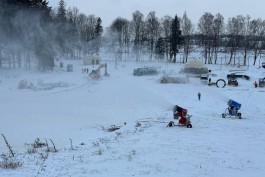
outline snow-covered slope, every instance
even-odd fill
[[[184,65],[178,64],[152,63],[139,63],[127,62],[115,64],[108,61],[109,77],[103,77],[98,80],[90,79],[88,75],[81,72],[82,62],[69,60],[64,62],[74,64],[74,72],[66,72],[65,68],[55,68],[54,72],[32,73],[21,71],[0,71],[0,95],[1,119],[0,130],[6,137],[16,154],[17,160],[23,163],[22,167],[13,170],[0,169],[0,176],[90,176],[94,175],[101,176],[207,176],[215,177],[232,176],[260,177],[265,174],[265,135],[264,88],[253,88],[253,81],[264,75],[265,70],[261,68],[250,67],[244,72],[250,76],[250,81],[238,79],[239,87],[228,86],[221,88],[201,84],[198,79],[192,79],[186,84],[160,84],[159,79],[165,72],[176,76]],[[173,120],[172,107],[176,104],[188,109],[188,113],[192,115],[192,129],[181,127],[166,128],[168,122]],[[226,110],[228,99],[233,99],[242,104],[241,112],[244,119],[230,118],[221,119],[221,114]],[[46,153],[45,148],[38,148],[36,153],[28,153],[30,147],[25,144],[32,144],[37,136],[43,142],[47,141],[52,146],[50,138],[54,143],[58,152]],[[156,66],[160,72],[157,76],[133,76],[133,69],[146,66]],[[207,66],[218,76],[212,77],[212,81],[222,78],[226,80],[226,74],[238,68],[211,65]],[[24,79],[32,83],[32,89],[18,89],[18,83]],[[0,142],[0,153],[5,154],[9,152],[3,139]],[[105,130],[113,125],[120,126],[119,130],[111,132]],[[200,102],[197,97],[199,91],[202,96]],[[90,71],[96,67],[89,67]],[[70,138],[74,146],[71,147]]]

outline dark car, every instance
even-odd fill
[[[160,80],[161,83],[171,83],[184,84],[188,82],[188,78],[186,77],[177,77],[163,76]]]
[[[232,74],[228,74],[227,76],[228,80],[230,78],[240,78],[248,80],[251,78],[247,75],[239,73],[230,73]]]
[[[158,74],[158,72],[155,67],[147,67],[143,68],[140,68],[134,69],[133,74],[135,76],[149,75],[153,75]]]

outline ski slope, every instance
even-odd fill
[[[15,170],[0,168],[0,176],[18,176],[23,177],[44,176],[148,176],[221,177],[225,176],[246,177],[262,177],[265,173],[265,131],[265,114],[264,110],[265,88],[254,88],[253,82],[260,77],[264,77],[265,69],[252,66],[245,68],[240,68],[229,66],[207,65],[217,77],[212,77],[212,81],[222,78],[226,80],[226,76],[230,70],[243,70],[250,77],[250,81],[238,79],[239,87],[228,86],[221,88],[201,84],[198,79],[189,79],[189,83],[183,84],[161,84],[159,80],[164,72],[175,77],[184,65],[178,64],[143,62],[119,62],[116,66],[114,62],[107,61],[109,77],[103,77],[97,80],[89,78],[87,74],[81,72],[82,67],[89,67],[90,71],[97,66],[83,66],[82,61],[70,60],[64,60],[65,66],[69,63],[74,65],[74,72],[67,72],[57,64],[53,72],[28,72],[20,70],[0,70],[0,98],[1,116],[0,133],[4,134],[15,153],[18,161],[24,164]],[[172,107],[176,104],[187,109],[192,116],[191,120],[193,128],[178,127],[166,128],[168,122],[173,120]],[[232,99],[242,104],[240,111],[244,117],[240,120],[236,118],[222,118],[221,114],[226,110],[228,99]],[[50,138],[54,143],[58,152],[46,153],[45,148],[38,148],[36,153],[28,153],[30,144],[38,137],[42,141],[47,140],[51,146]],[[160,74],[151,76],[133,76],[133,69],[146,66],[153,66],[158,68]],[[18,84],[23,79],[32,83],[35,89],[18,89]],[[0,153],[6,155],[9,151],[2,137],[0,144]],[[105,130],[113,125],[120,126],[119,130],[111,132]],[[196,97],[199,91],[201,95],[201,101]]]

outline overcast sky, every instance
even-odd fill
[[[132,18],[132,13],[137,10],[144,14],[144,18],[151,11],[155,11],[157,16],[157,17],[161,18],[166,15],[174,17],[176,14],[181,18],[186,10],[188,16],[194,24],[198,23],[200,17],[206,12],[210,12],[214,15],[219,12],[226,20],[230,17],[233,17],[237,15],[249,15],[253,18],[261,18],[265,21],[265,0],[65,0],[67,8],[70,7],[77,7],[79,10],[87,15],[94,15],[101,18],[104,26],[105,27],[109,26],[116,17],[122,17],[131,20]],[[50,6],[54,7],[58,7],[59,0],[48,0]]]

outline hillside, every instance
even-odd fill
[[[16,169],[6,169],[0,168],[1,177],[10,176],[28,177],[33,176],[130,176],[178,176],[197,177],[202,176],[221,177],[226,176],[251,177],[262,177],[265,173],[265,131],[264,108],[265,88],[254,88],[253,82],[260,77],[264,77],[265,69],[254,66],[247,68],[240,68],[229,66],[207,65],[217,77],[212,77],[212,81],[222,78],[226,80],[226,76],[230,70],[243,70],[249,76],[251,80],[238,79],[239,87],[228,86],[221,88],[201,84],[199,79],[191,78],[187,84],[161,84],[160,79],[164,72],[172,76],[177,76],[184,64],[179,64],[140,62],[121,62],[116,65],[112,62],[107,62],[109,77],[103,77],[97,80],[89,78],[87,73],[82,73],[83,63],[79,61],[65,60],[63,64],[73,64],[74,72],[67,72],[57,64],[53,72],[27,72],[20,70],[0,70],[0,93],[1,116],[0,133],[4,134],[16,155],[16,160],[23,165]],[[176,104],[188,109],[188,113],[192,115],[191,121],[194,128],[189,129],[184,127],[166,127],[169,121],[173,121],[172,108]],[[242,104],[242,119],[234,118],[222,118],[221,114],[226,110],[228,99],[232,99]],[[146,66],[156,66],[160,74],[149,76],[133,76],[133,69]],[[37,137],[42,142],[47,141],[51,148],[53,140],[58,152],[46,152],[46,147],[37,148],[35,153],[29,153],[33,149],[29,144],[33,144]],[[25,80],[32,85],[31,89],[17,89],[21,80]],[[0,153],[6,155],[9,151],[2,137],[0,141]],[[121,128],[113,132],[105,131],[113,125]],[[202,95],[200,102],[197,97],[199,91]],[[90,71],[97,67],[87,66]]]

